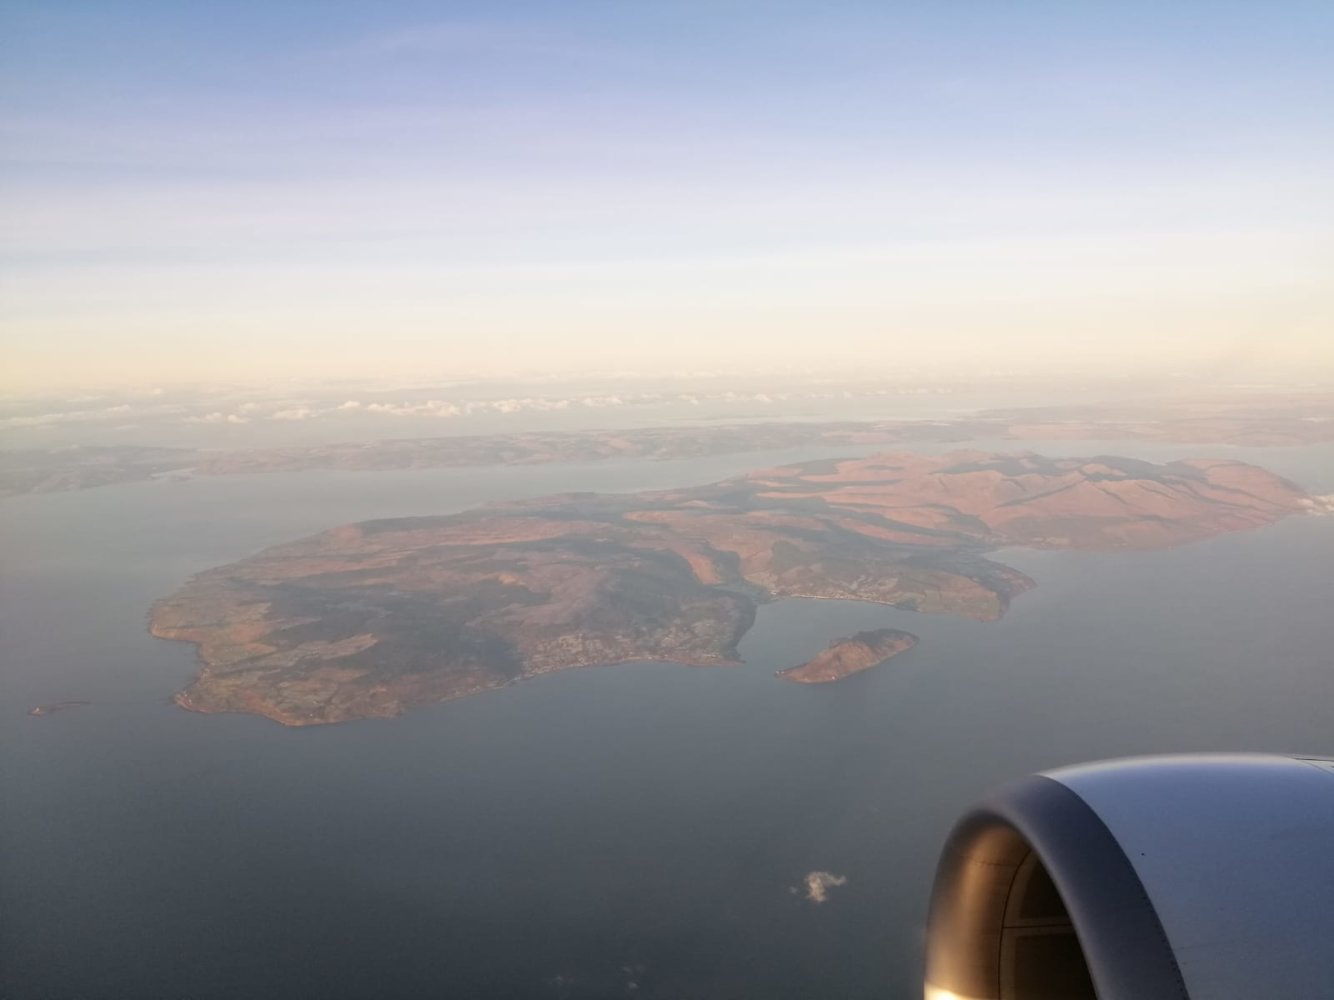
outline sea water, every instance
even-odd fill
[[[838,446],[688,460],[376,473],[304,473],[137,484],[0,501],[5,563],[0,644],[0,992],[9,997],[159,997],[908,998],[918,996],[926,899],[939,846],[954,818],[992,785],[1036,769],[1121,754],[1224,749],[1334,753],[1333,517],[1293,517],[1268,528],[1163,551],[1108,554],[1006,550],[995,557],[1037,580],[1000,623],[927,616],[857,602],[783,601],[762,607],[734,668],[643,664],[570,671],[389,719],[291,730],[257,717],[191,715],[167,701],[195,672],[194,648],[149,637],[146,610],[195,572],[352,519],[457,511],[490,500],[570,490],[627,490],[687,485],[778,462],[870,450]],[[1054,454],[1129,454],[1158,461],[1195,454],[1246,458],[1321,492],[1334,491],[1334,448],[1251,449],[1115,442],[981,445]],[[831,686],[798,686],[773,678],[840,636],[883,625],[911,630],[922,643],[886,665]],[[813,870],[846,877],[821,905],[808,900],[801,882]],[[93,703],[38,719],[24,714],[32,705],[68,700]]]

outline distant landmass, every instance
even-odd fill
[[[572,494],[499,504],[455,515],[372,521],[341,527],[200,574],[153,607],[151,633],[197,644],[202,667],[196,680],[175,697],[180,706],[201,712],[250,712],[295,726],[396,715],[409,708],[501,687],[527,677],[575,667],[653,660],[708,666],[737,662],[737,641],[751,626],[758,603],[788,597],[870,601],[910,610],[995,620],[1033,581],[983,554],[999,547],[1126,549],[1162,547],[1256,527],[1319,505],[1299,487],[1257,467],[1235,461],[1191,460],[1158,465],[1124,458],[1061,459],[964,451],[941,456],[893,454],[765,469],[703,487],[622,495]],[[873,665],[916,641],[908,633],[886,630],[852,636],[787,674],[790,680],[824,682]]]
[[[800,446],[848,444],[886,446],[960,442],[983,439],[1040,440],[1156,440],[1195,444],[1282,446],[1334,441],[1334,400],[1325,396],[1242,403],[1195,402],[1169,405],[1056,407],[988,411],[973,416],[942,420],[778,422],[574,432],[536,432],[478,436],[439,437],[236,450],[126,446],[78,447],[0,451],[0,497],[82,489],[162,478],[293,472],[314,470],[369,471],[593,461],[618,458],[677,459]]]

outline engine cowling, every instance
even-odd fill
[[[1334,997],[1334,759],[1241,753],[1125,758],[1036,774],[1006,787],[960,819],[948,839],[938,866],[928,922],[925,993],[928,1000],[1235,1000]]]

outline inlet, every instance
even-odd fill
[[[933,898],[928,942],[926,1000],[1096,1000],[1096,994],[1081,944],[1066,905],[1041,858],[1020,832],[1001,820],[981,818],[957,830],[942,858]]]

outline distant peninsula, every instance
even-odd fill
[[[202,666],[196,681],[175,696],[179,705],[200,712],[250,712],[293,726],[397,715],[409,708],[497,688],[527,677],[575,667],[652,660],[707,666],[737,662],[737,642],[751,626],[759,603],[792,596],[867,601],[915,611],[996,620],[1033,581],[986,556],[987,551],[1009,546],[1103,550],[1159,548],[1257,527],[1317,506],[1299,487],[1257,467],[1236,461],[1190,460],[1156,464],[1125,458],[1052,459],[1029,453],[1002,455],[962,450],[941,456],[902,454],[810,462],[762,470],[706,486],[623,495],[571,494],[498,504],[456,515],[372,521],[344,526],[199,574],[151,610],[152,635],[196,643]],[[892,630],[854,636],[789,674],[791,680],[832,680],[883,659],[913,637]]]
[[[1026,440],[1142,440],[1277,447],[1334,441],[1334,401],[1324,396],[1272,400],[1154,403],[1126,406],[1096,405],[992,410],[953,418],[852,421],[769,421],[741,424],[702,424],[608,430],[547,431],[393,439],[224,450],[122,445],[0,451],[0,497],[77,490],[148,480],[321,471],[359,472],[634,459],[665,460],[799,447],[873,446],[887,448],[993,439]]]

